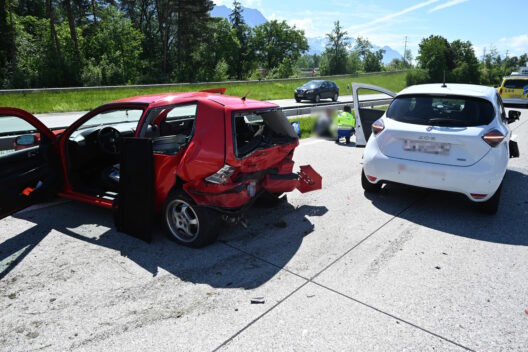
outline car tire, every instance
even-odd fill
[[[339,97],[338,93],[335,93],[332,99],[333,102],[337,102],[339,98]]]
[[[298,103],[300,103],[302,100],[298,98],[295,98],[295,101]]]
[[[321,98],[319,94],[317,94],[313,100],[314,103],[320,103]]]
[[[195,248],[202,248],[215,242],[219,233],[218,228],[220,219],[217,213],[211,209],[196,205],[181,189],[170,193],[166,200],[162,215],[163,226],[168,237],[173,241],[184,246]]]
[[[500,201],[502,189],[502,182],[498,189],[495,193],[488,201],[476,203],[476,206],[478,210],[482,213],[492,215],[496,214],[498,212]]]
[[[364,171],[362,171],[361,180],[362,187],[366,193],[379,193],[382,187],[382,183],[380,181],[376,184],[372,184],[367,178]]]

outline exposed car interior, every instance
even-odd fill
[[[117,195],[119,189],[120,171],[120,138],[135,136],[138,123],[143,113],[143,109],[115,109],[98,114],[86,122],[70,135],[67,145],[67,150],[70,180],[75,191],[103,198],[112,199]],[[183,146],[187,145],[192,137],[196,112],[196,105],[187,105],[179,107],[172,106],[152,109],[148,112],[145,138],[151,138],[153,142],[154,153],[168,154],[173,155],[179,152]]]
[[[281,111],[267,111],[263,112],[254,112],[236,113],[233,117],[233,121],[235,140],[235,153],[238,158],[244,158],[256,150],[264,148],[268,148],[280,144],[288,144],[298,139],[298,137],[288,120]]]

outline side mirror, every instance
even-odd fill
[[[519,120],[521,115],[521,113],[520,111],[510,110],[508,114],[508,116],[507,120],[508,124],[514,123],[514,122]]]
[[[19,150],[32,147],[38,145],[38,139],[35,135],[31,134],[17,136],[14,142],[15,150]]]

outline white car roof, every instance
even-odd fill
[[[428,84],[411,86],[399,92],[398,96],[402,95],[415,94],[447,95],[457,95],[481,98],[492,101],[497,93],[495,88],[480,85],[460,84],[446,83],[446,87],[442,87],[442,82],[437,84]]]

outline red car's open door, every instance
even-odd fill
[[[60,185],[60,164],[54,146],[56,138],[55,134],[30,113],[16,108],[0,108],[0,218],[5,217],[19,210],[43,200],[56,193]]]

